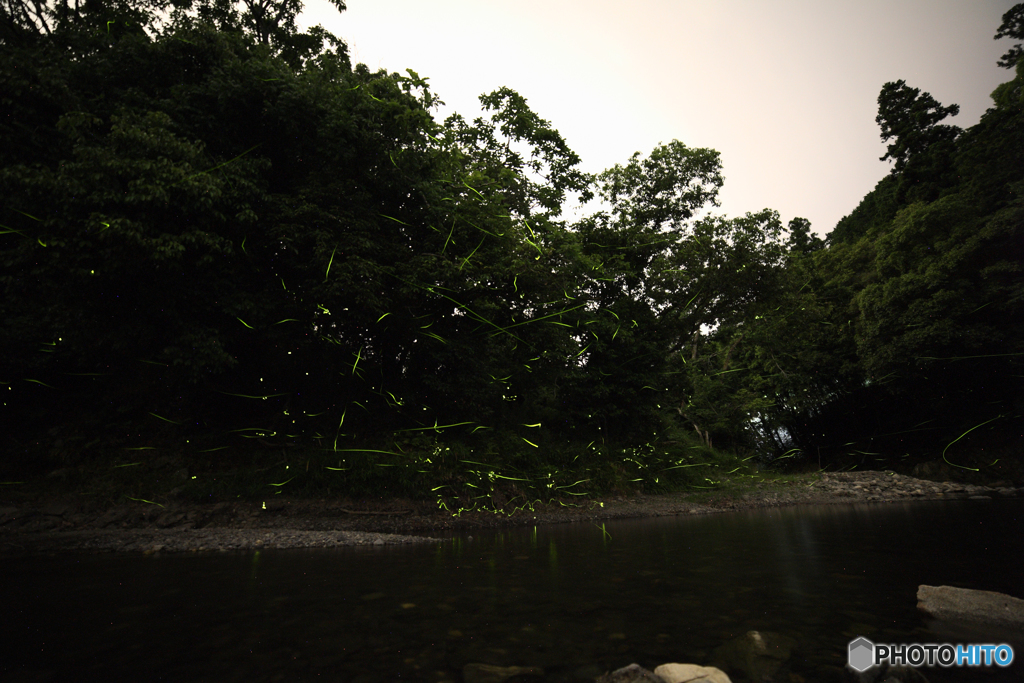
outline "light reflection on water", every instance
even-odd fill
[[[427,545],[195,555],[132,556],[82,555],[7,561],[0,590],[4,613],[0,635],[9,653],[0,663],[0,670],[21,680],[340,681],[461,681],[461,669],[470,662],[543,667],[549,681],[581,680],[635,661],[650,668],[668,661],[709,664],[716,646],[749,630],[777,632],[798,642],[787,666],[787,680],[837,680],[848,642],[859,634],[884,643],[934,642],[936,638],[915,608],[918,584],[950,585],[1020,594],[1020,558],[1024,556],[1024,501],[956,502],[790,508],[715,515],[588,523],[484,532]],[[930,681],[969,680],[965,670],[927,670]],[[976,675],[983,681],[1018,680],[1005,670],[1002,676]]]

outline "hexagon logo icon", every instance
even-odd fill
[[[874,655],[874,643],[863,637],[860,637],[850,642],[848,648],[848,663],[851,668],[858,672],[864,672],[873,665]]]

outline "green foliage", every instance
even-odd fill
[[[787,242],[787,246],[791,252],[797,252],[803,254],[808,254],[821,249],[825,246],[824,241],[811,231],[811,223],[806,219],[798,217],[791,220],[788,225],[789,235]]]
[[[885,83],[878,98],[879,111],[875,121],[881,126],[881,137],[884,142],[892,140],[881,160],[891,159],[895,162],[893,172],[899,179],[897,193],[899,198],[908,202],[920,200],[930,201],[936,198],[941,190],[955,182],[955,176],[951,171],[951,162],[956,140],[961,131],[958,127],[938,123],[948,116],[959,114],[959,105],[942,106],[928,93],[921,94],[919,89],[910,87],[901,81]]]
[[[482,117],[434,119],[439,100],[422,76],[351,67],[344,44],[318,26],[302,35],[294,26],[300,3],[200,1],[176,3],[168,24],[159,23],[164,4],[4,5],[0,91],[0,380],[6,384],[5,422],[22,425],[3,445],[23,465],[42,454],[58,460],[131,449],[170,450],[241,479],[186,485],[198,496],[265,488],[264,476],[319,492],[424,494],[455,508],[520,509],[537,500],[589,491],[714,485],[719,468],[741,466],[714,447],[763,459],[825,450],[827,459],[877,451],[864,442],[955,414],[951,398],[1010,416],[1020,395],[1012,379],[1020,370],[1024,138],[1021,75],[993,92],[995,106],[968,132],[939,123],[955,111],[899,81],[882,87],[878,120],[896,167],[823,242],[800,217],[785,227],[771,209],[731,218],[710,213],[723,182],[720,154],[673,141],[590,177],[558,131],[509,87],[481,96]],[[606,208],[569,224],[560,217],[568,196],[603,198]],[[294,454],[245,472],[255,444]],[[980,407],[959,417],[976,425],[989,417]],[[897,417],[908,396],[916,397],[909,417]]]
[[[1024,40],[1024,3],[1019,3],[1003,14],[998,31],[993,38],[998,39],[1006,37]],[[1020,43],[1017,43],[1000,58],[998,65],[1004,68],[1015,68],[1024,52]]]
[[[937,124],[948,116],[956,116],[959,112],[959,105],[942,106],[928,93],[921,94],[920,89],[908,87],[904,80],[886,83],[878,97],[879,111],[876,121],[880,126],[882,141],[894,140],[887,147],[887,152],[880,160],[892,159],[895,163],[894,172],[903,172],[912,158],[926,151],[934,144],[954,140],[960,130],[955,127]]]
[[[911,439],[918,443],[908,449],[936,454],[954,436],[975,424],[1014,413],[1021,399],[1018,378],[1024,360],[1020,265],[1024,260],[1020,200],[1024,146],[1019,68],[1016,78],[993,92],[994,105],[976,126],[962,133],[936,123],[956,109],[939,105],[901,82],[886,84],[879,99],[883,137],[896,137],[887,156],[897,159],[897,167],[829,237],[829,248],[814,259],[827,295],[835,304],[830,320],[855,364],[841,390],[812,422],[816,432],[845,437],[817,440],[831,451],[842,441],[855,453],[891,455]],[[861,414],[857,421],[842,417],[838,411]]]
[[[899,179],[893,175],[887,175],[878,182],[873,190],[867,194],[850,214],[842,218],[827,236],[826,241],[829,246],[835,246],[844,243],[855,243],[862,237],[886,225],[895,215],[898,209],[897,193],[899,186]]]

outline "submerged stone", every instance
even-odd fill
[[[797,641],[784,635],[768,632],[751,631],[718,647],[713,653],[712,662],[728,672],[741,672],[750,680],[759,683],[773,680],[775,675],[789,657]]]
[[[463,669],[463,676],[465,683],[503,683],[514,677],[543,677],[544,673],[540,667],[528,667],[514,666],[504,667],[481,663],[469,663]]]
[[[596,683],[667,683],[662,677],[650,671],[645,669],[638,664],[634,663],[627,666],[605,674],[596,680]]]
[[[704,667],[692,664],[666,663],[655,668],[654,673],[669,683],[731,683],[729,677],[722,671],[715,667]]]

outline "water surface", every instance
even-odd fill
[[[7,560],[2,568],[0,633],[6,654],[0,665],[9,680],[299,681],[462,681],[462,669],[468,662],[543,667],[549,681],[581,680],[635,661],[650,668],[668,661],[708,664],[717,646],[750,630],[777,632],[797,641],[785,675],[792,681],[829,680],[845,663],[847,643],[859,634],[881,643],[935,642],[937,637],[915,607],[918,584],[961,586],[1019,594],[1024,543],[1024,501],[957,501],[789,508],[714,515],[545,526],[459,536],[431,545],[145,556],[73,555]],[[1021,663],[999,673],[933,669],[924,671],[930,681],[1021,681]]]

